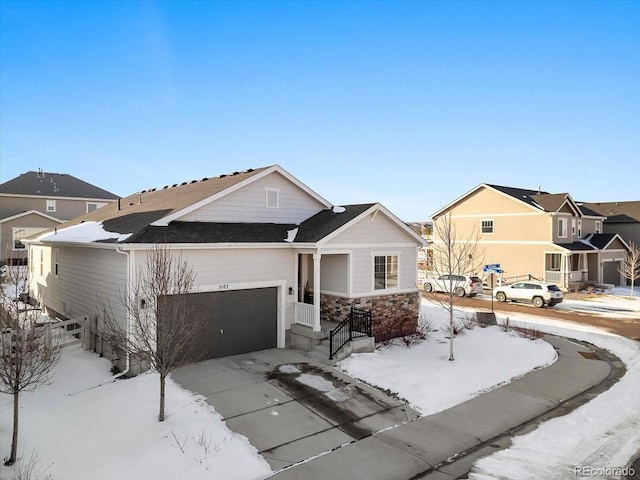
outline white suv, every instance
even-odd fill
[[[423,284],[423,288],[427,293],[432,291],[448,293],[452,291],[457,296],[462,297],[466,295],[472,297],[483,292],[483,285],[481,280],[478,276],[460,275],[454,275],[447,274],[437,277],[427,278]]]
[[[519,282],[506,286],[498,287],[494,289],[494,296],[498,301],[503,302],[510,300],[513,301],[523,301],[530,302],[536,307],[540,308],[546,305],[553,306],[563,301],[563,293],[556,285],[548,283],[529,281]]]

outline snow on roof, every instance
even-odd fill
[[[43,234],[37,238],[38,241],[57,242],[66,242],[89,243],[108,240],[125,241],[132,233],[123,234],[106,231],[103,226],[102,222],[89,221],[83,223]]]
[[[290,243],[294,242],[299,229],[297,228],[292,229],[287,231],[287,236],[284,240],[285,242],[289,242]]]
[[[334,206],[333,209],[333,213],[339,214],[340,213],[344,213],[346,210],[346,208],[342,206]]]

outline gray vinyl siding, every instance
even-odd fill
[[[415,239],[400,229],[397,224],[388,218],[382,212],[377,212],[365,217],[355,224],[351,226],[345,231],[339,234],[328,242],[329,245],[342,244],[360,244],[385,243],[392,244],[400,243],[418,245]]]
[[[182,257],[194,271],[196,275],[196,284],[205,291],[218,290],[222,284],[231,290],[241,288],[253,288],[252,284],[260,284],[286,281],[285,291],[290,287],[296,288],[295,252],[291,249],[243,249],[203,249],[181,250]],[[293,320],[293,303],[296,299],[295,295],[286,294],[285,328],[289,328]],[[144,265],[145,259],[145,252],[136,252],[135,263],[139,265]]]
[[[398,290],[417,289],[417,247],[386,247],[382,245],[379,247],[354,249],[352,256],[353,279],[352,292],[355,295],[383,293],[393,293],[393,290],[377,291],[373,289],[373,260],[375,255],[399,255],[399,282]]]
[[[349,256],[345,254],[340,254],[330,255],[324,254],[321,258],[321,287],[322,291],[337,293],[348,294],[349,262]]]
[[[119,300],[120,293],[124,291],[126,280],[127,258],[114,250],[63,246],[59,247],[58,276],[54,275],[53,259],[55,246],[34,246],[33,278],[35,285],[34,294],[39,295],[43,304],[68,318],[74,318],[88,314],[92,318],[101,313],[98,304],[98,297],[109,305],[117,318],[124,319],[124,313]],[[45,251],[45,273],[40,277],[38,256],[41,249]]]
[[[14,254],[21,255],[22,253],[26,254],[26,250],[13,251],[13,227],[40,228],[50,228],[59,225],[59,223],[53,220],[32,213],[32,214],[21,216],[15,219],[4,222],[0,226],[0,259],[6,260],[7,256],[11,256]]]
[[[325,207],[320,202],[278,173],[274,172],[203,207],[180,218],[181,221],[215,222],[249,222],[272,223],[299,223],[319,212]],[[279,189],[279,208],[267,208],[266,203],[266,188]]]
[[[104,202],[113,204],[114,200],[90,199],[78,199],[60,198],[44,196],[40,197],[22,197],[0,196],[0,218],[4,218],[22,213],[31,210],[35,210],[46,214],[60,220],[69,220],[87,213],[87,202],[100,203]],[[56,204],[55,212],[47,211],[47,200],[55,200]]]

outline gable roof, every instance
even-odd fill
[[[59,197],[112,200],[117,200],[118,196],[101,188],[95,186],[68,174],[51,173],[39,171],[30,171],[20,175],[15,178],[0,184],[0,194],[11,195],[25,195],[30,196]]]
[[[607,223],[640,223],[640,201],[627,201],[625,202],[598,202],[594,203],[588,202],[583,202],[580,204],[580,208],[593,212],[598,216],[605,216]]]
[[[87,222],[96,222],[103,223],[108,230],[114,232],[122,234],[140,234],[150,225],[161,220],[175,212],[183,210],[192,205],[202,201],[229,189],[245,181],[249,180],[273,167],[263,167],[211,178],[205,178],[164,187],[160,189],[155,188],[135,193],[121,199],[115,204],[106,206],[76,218],[64,224],[64,228]]]
[[[581,215],[582,211],[568,193],[560,193],[552,194],[544,191],[527,189],[483,183],[468,192],[434,213],[431,218],[438,217],[454,205],[482,188],[488,188],[521,202],[538,211],[551,213],[559,211],[567,203],[570,208],[574,210],[577,215]]]
[[[616,239],[620,241],[625,248],[628,249],[626,242],[621,238],[619,234],[613,233],[601,233],[599,234],[589,234],[579,241],[568,243],[556,243],[555,245],[570,251],[588,251],[607,250]]]
[[[47,219],[57,223],[63,223],[64,221],[56,218],[44,213],[34,209],[27,211],[21,213],[0,219],[0,223],[3,223],[13,221],[19,218],[31,215],[36,215]]]

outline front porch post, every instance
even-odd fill
[[[321,331],[320,320],[320,267],[321,253],[314,253],[313,256],[314,265],[313,272],[314,277],[313,286],[314,284],[313,293],[314,296],[313,301],[314,310],[313,325],[313,331]]]

